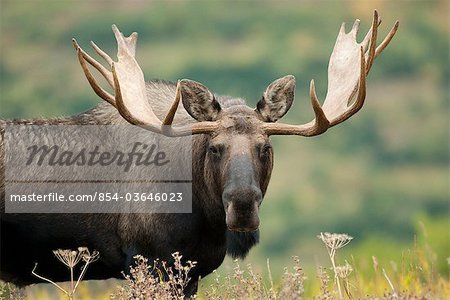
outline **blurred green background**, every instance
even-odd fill
[[[396,20],[400,20],[400,29],[390,46],[377,58],[368,80],[368,91],[365,107],[354,117],[323,135],[315,138],[275,137],[275,166],[270,186],[261,210],[261,242],[250,254],[246,261],[263,268],[270,257],[273,272],[280,274],[292,255],[299,255],[303,265],[313,266],[319,261],[324,262],[325,252],[316,236],[320,231],[344,232],[356,237],[347,252],[357,258],[378,257],[381,264],[401,258],[403,249],[413,247],[416,233],[435,250],[439,271],[448,274],[447,258],[450,254],[449,189],[449,1],[275,1],[271,2],[253,1],[18,1],[1,0],[0,15],[1,54],[0,69],[0,118],[45,117],[75,114],[90,108],[101,101],[92,91],[83,75],[71,43],[72,36],[87,50],[89,40],[93,40],[109,53],[115,53],[115,42],[110,27],[114,22],[126,35],[136,30],[140,35],[137,56],[147,79],[157,78],[171,80],[187,78],[202,82],[214,92],[247,98],[249,106],[254,106],[265,88],[272,80],[291,73],[297,77],[296,103],[283,121],[293,123],[305,123],[313,117],[308,95],[309,81],[314,77],[319,98],[324,99],[327,81],[327,64],[341,21],[347,22],[349,30],[355,18],[361,19],[360,40],[370,26],[373,10],[377,8],[383,20],[379,35],[383,38]]]

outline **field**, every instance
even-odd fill
[[[384,36],[396,20],[400,21],[399,31],[389,47],[377,59],[369,77],[366,102],[362,111],[345,123],[316,138],[274,137],[275,165],[268,191],[261,207],[261,241],[244,261],[239,261],[240,271],[230,258],[216,271],[220,276],[218,287],[213,273],[202,281],[199,298],[232,298],[235,290],[243,298],[259,299],[262,290],[266,299],[287,287],[302,286],[304,298],[330,299],[321,287],[322,279],[316,277],[318,265],[324,267],[329,275],[328,291],[336,298],[338,293],[326,248],[316,236],[322,232],[346,233],[355,238],[349,245],[338,251],[339,264],[349,263],[353,270],[347,279],[352,298],[389,296],[407,299],[449,299],[450,220],[449,215],[449,34],[450,6],[448,1],[305,1],[257,2],[157,1],[16,1],[0,0],[0,118],[46,117],[73,114],[86,110],[99,102],[83,76],[70,40],[74,36],[85,48],[91,39],[112,54],[116,50],[110,25],[115,23],[126,33],[139,32],[138,57],[147,79],[158,78],[173,80],[188,78],[204,83],[214,92],[246,98],[249,105],[255,106],[268,82],[287,74],[294,74],[297,80],[296,102],[284,121],[294,124],[305,123],[313,117],[308,95],[309,81],[314,77],[319,99],[324,99],[327,85],[327,63],[341,22],[346,21],[348,28],[356,18],[361,19],[360,39],[369,27],[373,10],[377,8],[383,20],[380,36]],[[108,299],[121,281],[82,283],[77,299]],[[53,286],[37,285],[27,289],[29,299],[64,298]],[[303,271],[294,270],[293,255],[298,257]],[[283,281],[284,265],[292,272],[288,281]],[[256,275],[248,274],[248,263]]]
[[[201,282],[197,299],[344,299],[448,299],[450,295],[450,282],[447,277],[439,272],[437,266],[438,257],[428,242],[428,233],[423,222],[420,226],[420,235],[415,241],[414,248],[402,251],[400,261],[391,260],[388,264],[380,264],[377,257],[355,257],[347,252],[340,253],[354,238],[346,234],[338,234],[322,233],[317,236],[324,246],[323,252],[328,253],[330,260],[318,262],[315,270],[303,268],[301,260],[298,256],[293,256],[289,265],[283,268],[282,277],[273,277],[274,268],[268,258],[265,268],[261,270],[261,266],[254,266],[238,260],[228,262],[225,268],[215,272]],[[0,295],[1,299],[184,299],[184,294],[180,288],[190,281],[189,273],[196,264],[181,264],[181,254],[173,253],[176,263],[174,268],[161,268],[160,270],[169,274],[170,279],[167,283],[151,273],[154,268],[152,262],[141,256],[136,256],[136,266],[131,269],[131,276],[124,277],[124,281],[110,280],[102,282],[94,282],[82,283],[71,298],[50,284],[43,284],[23,290],[4,284],[0,286]],[[70,283],[59,284],[63,290],[70,291]]]

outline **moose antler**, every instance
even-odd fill
[[[362,108],[366,94],[366,77],[375,59],[384,49],[389,43],[397,31],[400,22],[397,21],[382,43],[377,48],[377,40],[378,26],[382,23],[379,19],[376,9],[374,12],[372,26],[361,43],[356,43],[356,38],[359,28],[360,21],[356,20],[350,33],[345,33],[345,23],[342,24],[329,62],[328,71],[328,89],[324,104],[320,106],[315,90],[314,80],[311,81],[310,88],[310,94],[311,102],[315,115],[315,119],[307,124],[301,125],[294,125],[278,123],[264,123],[263,128],[268,135],[290,135],[313,136],[324,133],[329,128],[338,124],[346,120],[356,113]],[[357,95],[356,100],[352,101],[356,93]]]
[[[171,107],[162,122],[154,113],[147,99],[143,73],[135,58],[135,54],[137,41],[137,33],[135,32],[128,37],[124,36],[114,24],[112,27],[118,45],[117,62],[114,62],[112,58],[97,46],[95,43],[91,42],[92,46],[98,55],[102,57],[107,63],[112,70],[107,70],[104,66],[94,59],[81,48],[75,39],[72,39],[73,45],[77,51],[79,60],[86,77],[91,86],[97,95],[115,107],[118,111],[126,120],[132,124],[140,126],[157,133],[162,133],[169,136],[178,136],[194,134],[209,133],[217,128],[217,122],[200,122],[179,127],[165,126],[163,125],[172,125],[173,119],[181,98],[179,85],[177,85],[175,98]],[[87,63],[96,69],[106,80],[115,92],[115,96],[113,96],[102,88],[98,83],[88,68]]]

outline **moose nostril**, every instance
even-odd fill
[[[260,204],[262,200],[262,192],[259,188],[255,188],[254,192],[255,196],[254,196],[256,201],[257,201],[258,204]]]
[[[262,200],[262,193],[260,189],[258,187],[254,186],[247,186],[249,187],[241,188],[235,188],[225,189],[222,195],[222,199],[226,202],[232,201],[239,202],[251,202],[255,201],[259,204]]]

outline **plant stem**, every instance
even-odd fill
[[[35,273],[35,271],[37,267],[37,263],[35,263],[35,265],[31,273],[38,278],[45,281],[50,283],[57,287],[60,290],[70,298],[71,298],[69,293],[60,286],[54,282],[49,279],[46,278]]]
[[[333,269],[335,276],[335,280],[337,284],[339,296],[339,299],[342,300],[344,299],[342,293],[341,287],[340,285],[340,281],[338,275],[336,271],[336,266],[334,257],[335,257],[333,253],[332,257],[330,254],[330,258],[332,263]]]
[[[74,280],[73,267],[70,267],[71,283],[71,291],[70,296],[69,298],[73,300],[74,298]]]

